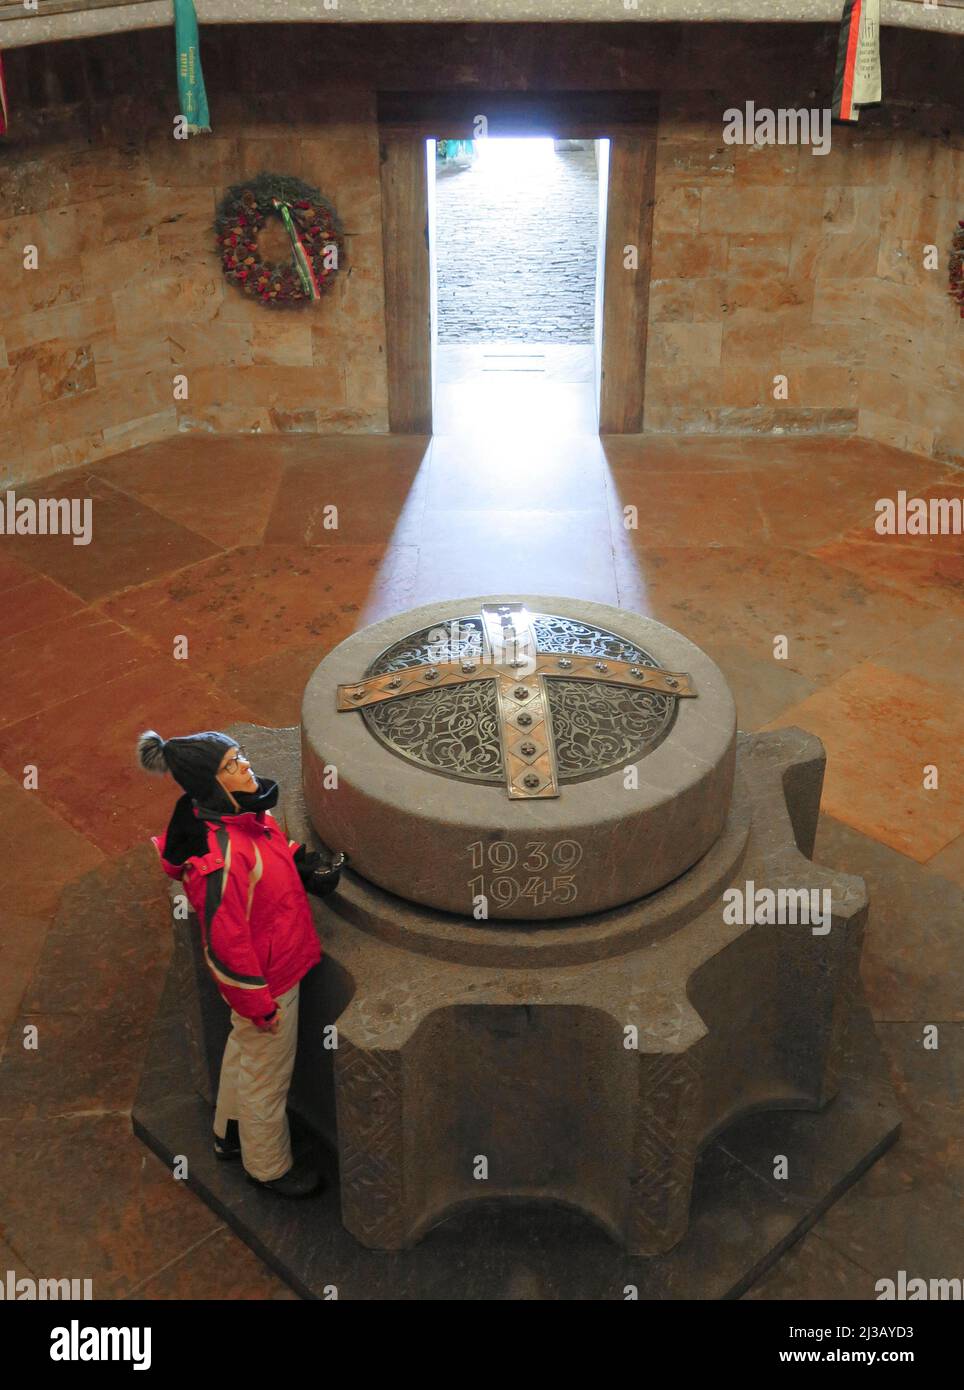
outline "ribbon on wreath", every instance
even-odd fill
[[[831,118],[844,122],[858,122],[861,106],[879,103],[881,98],[880,39],[880,0],[845,0],[838,41]]]
[[[273,198],[272,203],[279,212],[292,244],[295,265],[305,292],[309,298],[316,300],[321,297],[321,290],[314,272],[310,256],[306,250],[291,214],[290,205],[285,201]]]
[[[0,135],[6,134],[8,130],[8,111],[6,91],[3,69],[3,62],[2,53],[0,53]]]
[[[175,38],[177,61],[177,79],[181,115],[186,119],[188,134],[210,133],[211,128],[200,57],[198,26],[194,0],[174,0]]]

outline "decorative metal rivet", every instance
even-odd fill
[[[352,692],[351,693],[351,698],[356,701],[363,699],[365,694],[365,690],[357,690]]]
[[[461,668],[462,672],[468,674],[474,673],[477,668],[475,663],[471,662],[463,662]]]
[[[665,678],[667,686],[673,689],[677,688],[679,684],[679,681],[673,677],[667,677]]]
[[[594,668],[598,671],[605,673],[609,670],[608,664],[602,661],[598,661],[594,663]]]
[[[559,659],[558,664],[561,669],[570,669],[572,666],[572,661],[568,658],[563,657]]]
[[[431,681],[438,679],[440,673],[434,667],[424,673],[424,680]]]
[[[402,683],[401,678],[395,675],[388,683],[388,688],[393,689],[397,689],[401,687]]]
[[[536,773],[528,773],[523,779],[523,785],[530,789],[535,789],[539,787],[541,779]]]
[[[516,687],[513,693],[515,699],[522,700],[529,698],[529,690],[524,686],[521,685]]]
[[[520,745],[520,752],[527,757],[534,755],[536,751],[536,745],[530,741],[526,741]]]
[[[527,727],[531,725],[533,721],[531,715],[523,711],[518,717],[517,721],[520,726]]]
[[[632,667],[630,670],[630,674],[635,678],[643,678],[644,673],[640,668],[636,667]]]

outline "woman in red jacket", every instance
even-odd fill
[[[183,790],[164,836],[152,837],[166,873],[182,883],[201,925],[206,960],[222,996],[231,1008],[232,1029],[225,1047],[214,1124],[214,1146],[218,1158],[241,1157],[248,1179],[267,1189],[289,1197],[307,1196],[322,1184],[314,1164],[293,1164],[286,1104],[295,1059],[300,980],[322,957],[305,889],[322,896],[336,887],[344,856],[336,856],[329,868],[322,868],[320,856],[289,840],[269,811],[278,801],[278,783],[256,777],[242,749],[227,734],[211,731],[165,740],[149,729],[138,739],[138,760],[145,771],[171,774]]]

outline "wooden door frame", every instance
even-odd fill
[[[638,433],[643,429],[645,374],[659,96],[651,92],[487,92],[465,89],[378,93],[383,252],[385,272],[386,338],[390,431],[398,433],[429,434],[432,427],[431,342],[427,175],[425,141],[430,138],[473,138],[478,117],[484,114],[490,136],[532,135],[611,140],[606,230],[599,433]],[[636,247],[636,266],[625,265],[629,246]]]

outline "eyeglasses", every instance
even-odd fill
[[[244,748],[239,747],[238,755],[233,758],[223,766],[220,770],[225,773],[232,774],[240,770],[240,761],[243,759],[250,767],[250,763],[246,756]]]

